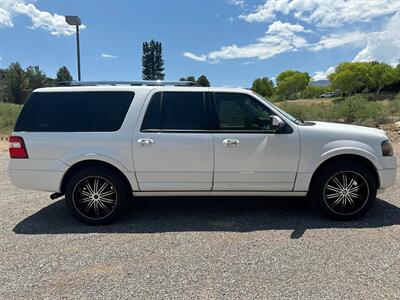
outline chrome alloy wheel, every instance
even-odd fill
[[[363,176],[356,172],[352,171],[342,171],[331,176],[324,186],[323,195],[324,200],[328,208],[336,214],[345,215],[350,215],[355,213],[362,209],[368,201],[369,195],[369,187],[367,182]]]
[[[112,183],[106,179],[98,176],[92,176],[81,179],[75,186],[73,193],[73,204],[79,214],[80,214],[86,218],[97,220],[105,218],[111,214],[115,210],[118,199],[117,192]]]

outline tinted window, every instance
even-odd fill
[[[200,92],[162,92],[154,95],[150,102],[146,112],[144,120],[142,124],[142,130],[153,130],[157,129],[166,130],[203,130],[208,129],[206,111],[205,113],[204,93]]]
[[[235,131],[248,130],[273,130],[270,117],[271,113],[269,109],[257,100],[245,94],[231,93],[215,93],[215,98],[216,110],[219,121],[219,130],[231,130]]]
[[[160,113],[161,97],[161,93],[157,93],[152,96],[152,97],[148,106],[147,109],[142,125],[141,130],[156,130],[160,129]]]
[[[16,124],[15,131],[48,132],[73,132],[114,131],[118,130],[121,126],[134,96],[132,92],[54,92],[49,93],[33,93],[23,108]]]

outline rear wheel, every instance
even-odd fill
[[[376,199],[377,185],[375,178],[368,168],[358,162],[348,161],[341,161],[327,166],[316,174],[311,187],[311,199],[315,207],[325,216],[331,219],[338,220],[354,220],[364,215],[373,205]]]
[[[66,187],[66,191],[65,195],[67,206],[72,215],[80,221],[86,224],[93,225],[109,224],[119,215],[125,205],[129,196],[129,190],[125,180],[116,171],[102,167],[91,167],[79,171],[71,177]]]

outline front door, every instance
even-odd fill
[[[274,113],[262,102],[248,94],[232,93],[215,93],[214,98],[216,118],[216,129],[213,135],[214,142],[215,168],[213,190],[220,191],[228,190],[245,191],[291,191],[294,186],[300,152],[300,143],[297,128],[292,128],[287,125],[278,132],[273,126],[270,118]]]
[[[212,135],[209,129],[205,100],[203,92],[174,92],[157,92],[144,104],[148,107],[139,119],[143,121],[134,135],[132,148],[137,180],[141,191],[209,191],[212,187],[213,165],[213,144]]]

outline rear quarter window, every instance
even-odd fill
[[[117,131],[121,127],[134,96],[133,92],[37,92],[32,94],[24,106],[16,123],[15,131],[40,132],[106,132]]]

